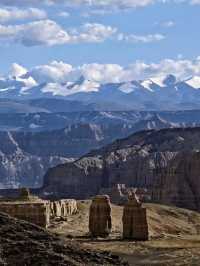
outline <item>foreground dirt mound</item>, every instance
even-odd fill
[[[66,242],[60,238],[49,232],[29,223],[11,218],[9,216],[0,213],[0,265],[17,266],[40,266],[46,266],[51,265],[62,266],[91,265],[91,266],[98,265],[127,265],[120,260],[117,256],[111,255],[107,252],[88,251],[87,249],[81,249],[77,243]]]

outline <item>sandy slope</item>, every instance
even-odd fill
[[[108,250],[120,255],[127,259],[131,265],[169,265],[173,266],[178,265],[200,265],[200,213],[178,208],[165,206],[154,204],[146,204],[148,216],[148,220],[150,235],[150,241],[137,243],[128,241],[121,241],[120,236],[121,238],[122,225],[121,221],[122,213],[122,208],[114,205],[112,207],[113,227],[113,231],[111,235],[108,239],[98,239],[92,240],[87,237],[88,229],[88,213],[90,201],[79,202],[80,212],[76,215],[68,219],[68,222],[62,223],[59,226],[53,227],[50,230],[58,233],[67,238],[69,237],[80,241],[83,246],[91,249]]]

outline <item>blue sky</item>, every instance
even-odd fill
[[[76,6],[71,5],[72,1],[66,0],[53,0],[49,3],[50,0],[43,1],[33,0],[2,0],[0,6],[0,56],[1,60],[0,69],[0,73],[7,73],[14,62],[28,69],[32,69],[40,65],[46,65],[54,61],[60,62],[61,61],[76,67],[86,64],[98,63],[99,64],[117,64],[123,67],[133,64],[139,60],[148,64],[160,64],[163,60],[172,59],[174,63],[185,60],[193,64],[200,54],[199,48],[200,44],[199,28],[200,22],[200,1],[196,0],[167,0],[165,1],[159,0],[74,0]],[[191,71],[187,73],[190,75]]]

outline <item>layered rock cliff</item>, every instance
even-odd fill
[[[130,126],[123,124],[104,125],[94,124],[83,124],[71,125],[59,130],[39,132],[0,132],[0,188],[6,188],[22,186],[37,187],[42,185],[43,177],[48,168],[56,165],[62,163],[69,161],[68,157],[78,158],[92,149],[101,147],[111,142],[117,138],[126,136],[138,129],[133,126]],[[168,125],[168,124],[158,118],[154,117],[153,121],[155,122],[154,126],[164,127]],[[148,121],[141,126],[145,127],[149,123]]]
[[[69,161],[67,158],[55,156],[47,155],[49,156],[44,156],[31,154],[25,151],[21,148],[19,144],[14,137],[12,133],[8,132],[0,132],[0,188],[14,188],[23,186],[32,187],[40,187],[42,184],[42,178],[45,173],[49,167],[53,167],[60,163],[63,163]]]
[[[121,122],[105,123],[97,121],[97,123],[84,123],[69,125],[63,129],[39,132],[26,132],[16,131],[0,132],[0,188],[7,188],[23,186],[36,187],[41,186],[43,182],[43,177],[48,168],[69,161],[69,158],[79,158],[90,151],[104,146],[118,138],[123,138],[141,129],[152,129],[176,127],[180,124],[169,122],[156,114],[148,118],[148,114],[146,114],[146,120],[139,120],[136,124],[131,124],[126,120],[128,113],[121,115],[125,116]],[[105,113],[103,117],[107,115],[110,119],[114,121],[113,114]],[[180,125],[184,127],[186,126],[181,121]],[[25,116],[23,120],[27,120]],[[93,113],[92,116],[95,119]],[[84,119],[80,117],[80,120]]]
[[[190,128],[180,129],[168,129],[144,131],[134,134],[125,139],[119,140],[101,149],[93,151],[73,163],[63,164],[49,170],[44,178],[43,193],[54,196],[86,198],[98,193],[101,188],[110,187],[118,183],[122,183],[129,187],[146,187],[151,193],[152,201],[168,204],[174,204],[178,206],[194,209],[200,209],[200,185],[200,128]]]

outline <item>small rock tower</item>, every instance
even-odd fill
[[[148,240],[148,225],[147,221],[146,208],[143,208],[141,203],[136,197],[134,193],[129,194],[129,198],[128,202],[124,207],[122,220],[123,224],[123,238],[126,239],[131,239],[137,241],[144,241]]]
[[[24,187],[25,188],[21,188],[20,191],[19,197],[18,200],[22,200],[27,201],[31,200],[30,190],[29,189]]]
[[[92,201],[90,208],[89,215],[89,230],[92,236],[95,237],[106,237],[110,234],[112,225],[111,218],[111,209],[110,200],[109,196],[105,195],[100,195],[95,197]]]

